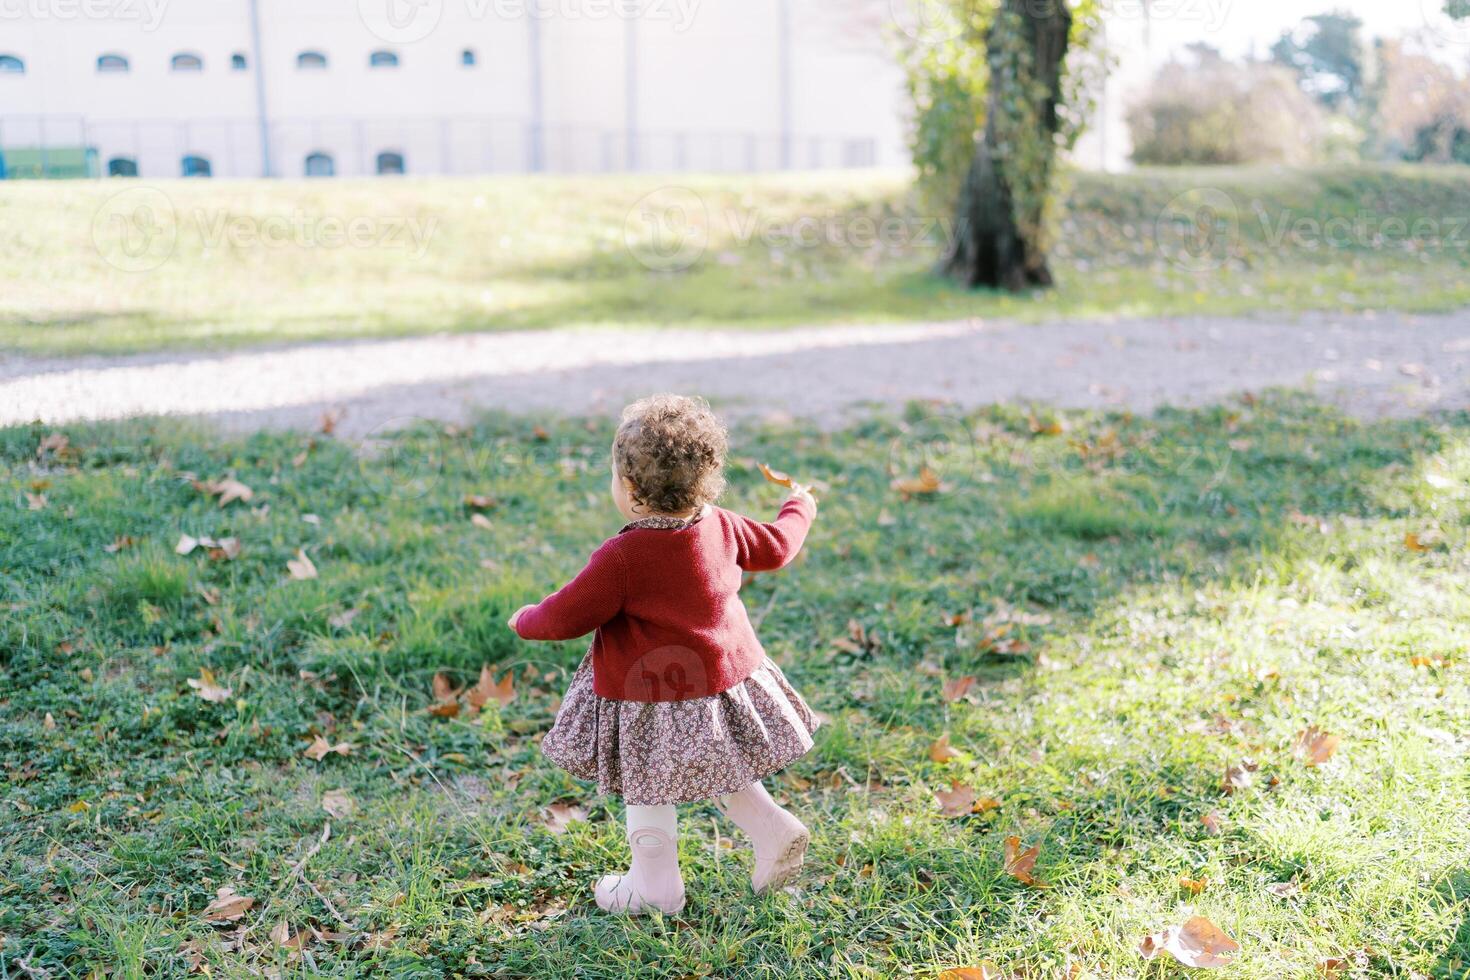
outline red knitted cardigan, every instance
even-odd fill
[[[772,571],[789,563],[799,551],[816,513],[813,504],[793,497],[784,503],[775,522],[764,523],[712,506],[700,520],[678,529],[627,527],[594,550],[586,566],[571,582],[519,616],[514,630],[525,640],[566,640],[596,631],[591,648],[595,693],[610,699],[647,702],[675,701],[715,695],[745,680],[766,657],[738,594],[744,572]]]

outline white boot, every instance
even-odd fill
[[[751,839],[755,854],[752,882],[753,890],[758,894],[780,889],[800,872],[809,840],[809,830],[792,814],[778,805],[758,780],[745,789],[716,799],[716,806],[726,815]]]
[[[627,809],[627,835],[632,853],[631,867],[624,875],[605,875],[594,887],[596,902],[604,911],[637,914],[658,910],[668,915],[681,911],[685,904],[685,891],[678,862],[675,806],[641,806],[629,805]]]

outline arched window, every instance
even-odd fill
[[[19,57],[6,54],[0,56],[0,74],[21,74],[25,73],[25,64]]]
[[[328,60],[325,54],[318,51],[304,51],[297,55],[297,66],[299,70],[322,70],[328,68]]]
[[[394,52],[386,50],[377,50],[370,53],[369,64],[371,68],[395,68],[399,66],[399,56]]]
[[[402,153],[391,151],[386,151],[379,154],[376,159],[376,172],[380,175],[401,175],[405,173],[405,161]]]
[[[117,157],[109,160],[108,165],[108,176],[113,177],[138,177],[138,167],[135,159],[126,157]]]
[[[248,64],[246,54],[237,52],[231,55],[231,64],[232,70],[239,71],[247,70]]]
[[[128,72],[131,65],[125,56],[118,54],[105,54],[98,57],[97,62],[97,72]]]
[[[207,158],[196,155],[188,155],[182,158],[182,177],[202,177],[206,178],[212,176],[212,170],[210,162]]]
[[[475,50],[471,48],[465,48],[461,54],[461,62],[463,67],[474,67],[477,63],[477,54]]]
[[[170,68],[174,71],[202,71],[204,66],[202,58],[196,54],[184,52],[173,55]]]
[[[305,177],[331,177],[335,175],[335,166],[333,157],[328,154],[316,151],[305,158]]]

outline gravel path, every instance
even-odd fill
[[[227,429],[315,428],[326,410],[343,412],[338,433],[357,437],[421,418],[457,421],[483,407],[529,412],[608,413],[636,394],[664,389],[703,393],[731,415],[789,414],[834,425],[866,405],[896,405],[911,399],[940,399],[965,407],[1018,399],[1067,406],[1120,406],[1144,412],[1162,404],[1193,405],[1214,402],[1234,392],[1275,386],[1308,387],[1357,414],[1368,417],[1470,407],[1470,314],[1470,310],[1445,315],[1310,316],[1254,319],[1188,318],[1031,324],[963,322],[802,329],[770,332],[605,330],[521,332],[319,344],[221,354],[193,353],[57,360],[0,358],[0,425],[166,414],[208,417]]]

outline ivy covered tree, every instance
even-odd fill
[[[1096,0],[996,0],[916,0],[922,5],[924,30],[911,32],[906,61],[915,114],[913,151],[929,206],[952,207],[956,217],[942,271],[967,286],[1016,290],[1052,284],[1047,255],[1051,210],[1056,195],[1057,154],[1075,142],[1085,110],[1085,92],[1101,61],[1086,56],[1100,15]]]

